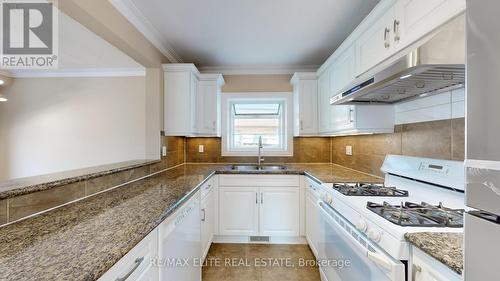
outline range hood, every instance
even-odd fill
[[[390,104],[436,94],[458,88],[464,87],[465,81],[465,16],[460,16],[444,26],[428,41],[388,67],[374,75],[361,77],[357,79],[347,87],[329,99],[331,105],[350,104]]]

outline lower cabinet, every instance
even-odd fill
[[[264,236],[299,236],[299,204],[300,196],[298,187],[260,187],[259,223],[259,235]]]
[[[317,195],[315,193],[317,188],[313,182],[307,181],[306,192],[305,207],[306,219],[305,217],[306,226],[305,224],[306,232],[306,238],[313,253],[315,257],[319,257],[318,253],[319,245],[318,246],[320,232],[319,234],[320,227],[319,222],[319,212],[317,203],[318,201]]]
[[[461,276],[437,260],[430,256],[425,253],[418,248],[412,247],[412,265],[412,281],[458,281],[463,280],[462,276]]]
[[[212,185],[210,181],[203,186],[202,185],[202,190],[207,190],[207,192],[202,199],[201,204],[201,249],[202,256],[203,260],[206,256],[212,243],[215,230],[215,217],[216,213],[215,198],[215,190]]]
[[[300,228],[300,199],[299,176],[247,176],[232,176],[223,176],[219,190],[219,235],[250,236],[299,236]]]
[[[220,235],[242,235],[247,236],[258,235],[259,214],[258,209],[259,200],[258,195],[258,188],[254,187],[219,187],[219,214]]]

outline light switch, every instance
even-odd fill
[[[167,156],[167,147],[166,146],[162,146],[162,156]]]
[[[346,146],[346,155],[352,156],[352,146]]]
[[[204,145],[199,145],[199,153],[203,153],[204,151]]]

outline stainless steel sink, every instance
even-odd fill
[[[242,171],[276,171],[285,170],[287,169],[286,166],[276,165],[263,165],[259,167],[258,165],[233,165],[231,169],[233,170]]]

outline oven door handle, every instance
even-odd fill
[[[392,271],[393,266],[392,265],[391,261],[384,257],[384,256],[374,252],[368,251],[367,252],[367,258],[374,262],[383,267],[389,271]]]

